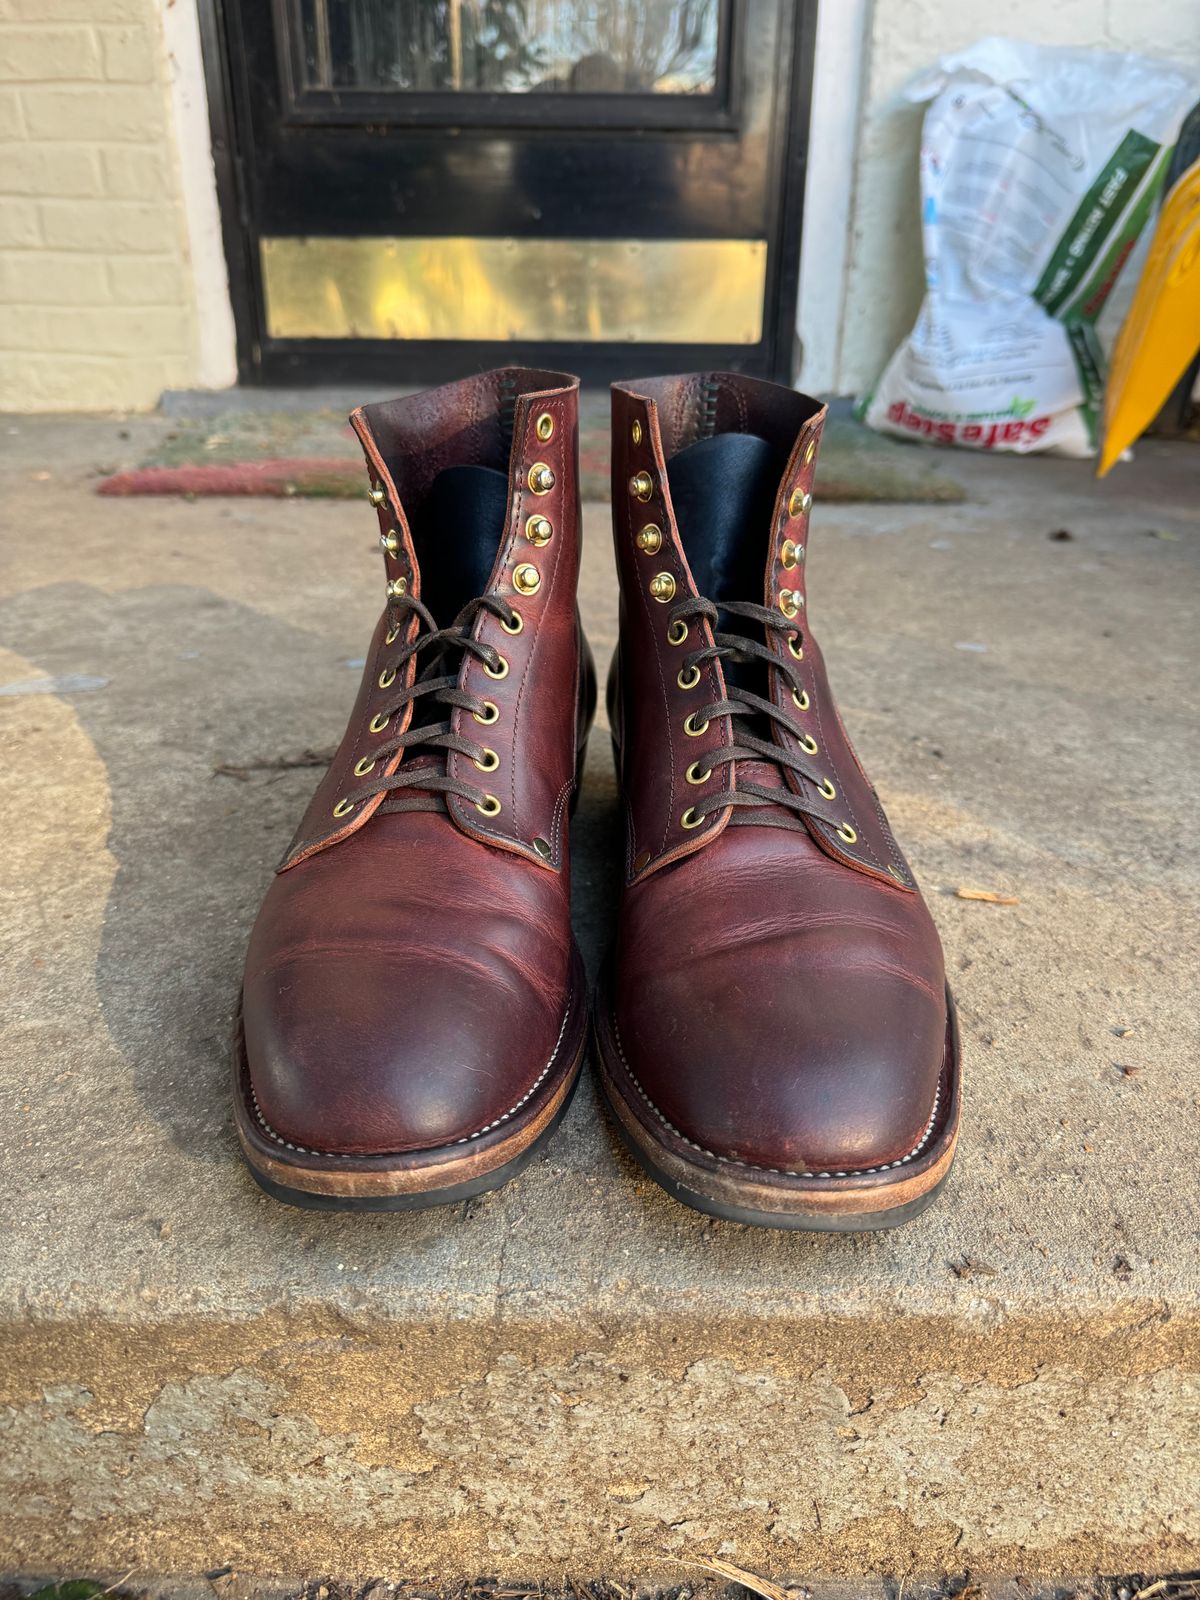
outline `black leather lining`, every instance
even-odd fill
[[[762,601],[765,566],[776,493],[787,462],[769,442],[752,434],[724,433],[691,444],[669,461],[667,475],[680,538],[700,596],[720,605],[724,601]],[[725,660],[726,680],[765,696],[768,691],[760,664]],[[725,631],[738,632],[746,625],[738,619],[721,616],[720,625]]]
[[[507,522],[509,503],[507,474],[496,469],[472,464],[445,468],[435,478],[414,517],[411,531],[421,575],[421,595],[440,627],[447,627],[465,604],[485,592]]]

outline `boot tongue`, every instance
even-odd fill
[[[699,594],[720,605],[723,600],[761,600],[766,545],[770,536],[774,499],[786,463],[766,440],[751,434],[726,433],[699,441],[674,456],[668,465],[668,481],[677,524]]]
[[[767,440],[751,434],[727,433],[699,441],[680,452],[668,464],[668,483],[683,546],[700,595],[720,606],[724,600],[761,602],[767,543],[770,539],[775,498],[786,461]],[[755,662],[724,661],[726,681],[767,698],[769,693],[765,668]],[[725,632],[756,634],[762,631],[744,619],[722,614],[717,625]],[[766,738],[770,730],[757,726],[757,718],[742,723]]]
[[[411,522],[414,549],[421,578],[421,596],[440,628],[448,626],[464,605],[487,590],[508,515],[509,499],[507,474],[495,469],[472,464],[447,467],[435,478]],[[404,756],[405,769],[444,769],[446,753],[416,745]],[[428,698],[416,702],[412,728],[435,724],[446,718],[446,709]],[[430,662],[424,673],[439,676],[447,672],[445,658],[439,662]]]
[[[413,519],[412,531],[416,556],[421,575],[421,595],[440,627],[447,627],[466,603],[486,591],[507,519],[509,499],[506,473],[476,464],[446,467],[434,480]]]

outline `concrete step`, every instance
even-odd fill
[[[504,1192],[448,1212],[332,1218],[273,1205],[241,1170],[228,1116],[226,1041],[246,935],[274,862],[343,724],[381,593],[369,513],[330,503],[102,501],[89,492],[102,426],[67,423],[4,435],[0,485],[12,522],[0,608],[5,999],[0,1128],[6,1219],[0,1242],[0,1570],[413,1574],[641,1572],[680,1582],[679,1562],[712,1555],[777,1575],[1124,1572],[1200,1565],[1200,1137],[1195,1069],[1195,586],[1200,547],[1185,447],[1149,452],[1106,494],[1077,463],[953,461],[972,498],[965,507],[823,508],[814,525],[814,615],[848,725],[927,890],[943,936],[964,1025],[968,1098],[960,1161],[944,1199],[908,1229],[861,1239],[779,1235],[706,1220],[671,1203],[624,1159],[587,1085],[545,1157]],[[621,827],[604,729],[596,730],[575,830],[578,929],[593,968],[609,935]],[[584,616],[601,663],[613,644],[615,610],[605,512],[589,512]],[[1013,906],[957,898],[963,885],[1015,897]]]

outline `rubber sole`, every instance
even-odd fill
[[[264,1125],[253,1097],[239,1007],[234,1029],[233,1062],[235,1124],[242,1154],[254,1179],[265,1192],[285,1204],[312,1211],[391,1212],[452,1205],[496,1189],[514,1178],[549,1140],[565,1114],[577,1086],[587,1041],[587,1010],[581,960],[575,952],[575,982],[557,1053],[562,1061],[517,1117],[488,1133],[447,1146],[387,1155],[356,1156],[294,1148]]]
[[[869,1173],[804,1178],[751,1168],[696,1149],[664,1124],[652,1126],[638,1109],[645,1102],[621,1061],[610,1034],[611,1012],[602,989],[595,1000],[592,1038],[594,1060],[610,1113],[622,1138],[638,1163],[673,1199],[706,1215],[755,1226],[798,1231],[852,1233],[877,1231],[909,1223],[931,1205],[947,1184],[956,1151],[961,1091],[960,1045],[954,1003],[947,990],[947,1031],[938,1122],[921,1154],[904,1164]]]

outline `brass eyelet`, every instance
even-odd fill
[[[371,720],[369,724],[369,730],[373,733],[378,734],[386,729],[391,719],[390,715],[377,714]]]
[[[553,470],[545,463],[537,462],[530,467],[527,477],[527,481],[530,489],[535,495],[543,495],[548,493],[554,488],[556,480]]]
[[[540,514],[534,514],[527,518],[525,526],[525,537],[532,544],[539,547],[543,546],[549,542],[553,535],[553,526],[549,519]]]
[[[528,596],[537,592],[541,583],[541,576],[537,567],[532,563],[521,563],[514,569],[513,576],[514,587],[521,593]]]
[[[790,635],[788,639],[788,650],[795,660],[802,660],[804,657],[803,645],[799,642],[799,635]]]
[[[827,779],[822,779],[818,786],[818,790],[822,797],[830,801],[836,798],[837,794],[836,787]]]
[[[648,588],[651,595],[657,602],[665,604],[674,598],[676,591],[676,583],[672,574],[668,572],[660,572],[651,579]]]
[[[402,576],[388,581],[387,590],[388,598],[398,598],[403,596],[407,593],[408,581],[406,577]]]
[[[702,825],[707,818],[696,815],[694,808],[688,807],[682,814],[680,820],[681,826],[685,829],[693,829]]]
[[[682,619],[677,619],[671,623],[667,633],[667,640],[670,645],[678,647],[684,644],[688,640],[689,630],[687,622]]]
[[[535,424],[535,433],[539,441],[546,442],[554,435],[554,419],[548,412],[544,412],[537,417]]]
[[[648,524],[637,533],[635,542],[638,550],[644,554],[652,555],[658,552],[662,545],[662,535],[661,530],[657,525]]]
[[[378,509],[384,505],[386,498],[386,492],[381,486],[372,486],[367,493],[367,497],[371,506]]]
[[[490,794],[485,794],[482,800],[474,803],[477,810],[484,816],[493,817],[499,814],[502,808],[501,803],[498,798]]]
[[[525,625],[521,614],[514,609],[512,613],[511,621],[501,619],[500,626],[505,632],[513,636],[521,634]]]
[[[857,832],[849,823],[837,826],[836,833],[846,844],[852,844],[856,842],[858,838]]]
[[[374,758],[364,757],[358,761],[353,769],[355,776],[362,777],[367,775],[374,767],[376,763]]]
[[[488,747],[483,748],[483,759],[472,758],[474,765],[481,771],[487,773],[493,772],[498,768],[500,761],[498,753]]]
[[[803,689],[792,688],[792,696],[794,704],[799,711],[807,711],[810,707],[811,702],[807,691]]]
[[[640,445],[643,435],[642,426],[640,420],[635,419],[632,423],[631,430],[631,435],[632,443],[636,446]]]
[[[701,761],[695,761],[686,769],[685,779],[688,784],[695,785],[700,785],[706,782],[712,775],[712,768],[702,768]]]
[[[816,448],[816,440],[815,438],[808,443],[804,457],[805,464],[811,464],[815,454]]]
[[[809,755],[814,755],[818,753],[819,747],[816,740],[806,733],[799,736],[799,742],[802,750]]]
[[[483,702],[484,712],[472,712],[473,719],[482,725],[489,726],[499,720],[499,708],[494,702],[485,699]]]
[[[483,666],[484,673],[489,677],[495,680],[502,680],[508,676],[509,670],[509,664],[506,658],[498,654],[497,658],[498,662],[498,667],[494,670],[485,662]]]
[[[701,679],[701,673],[699,667],[682,668],[677,676],[677,683],[681,690],[690,690],[696,687]]]
[[[354,802],[347,799],[342,799],[336,803],[332,810],[332,815],[336,818],[341,818],[347,815],[353,808]]]
[[[392,645],[401,633],[401,626],[397,623],[392,625],[385,636],[385,645]]]
[[[647,472],[639,471],[629,479],[629,491],[632,496],[643,503],[649,501],[653,494],[654,488],[653,480]]]
[[[386,689],[390,687],[395,680],[397,672],[395,667],[388,667],[383,670],[378,680],[378,685],[380,689]]]
[[[690,737],[700,737],[708,728],[710,723],[706,720],[698,724],[695,721],[695,716],[693,712],[684,719],[683,727],[685,734]]]

